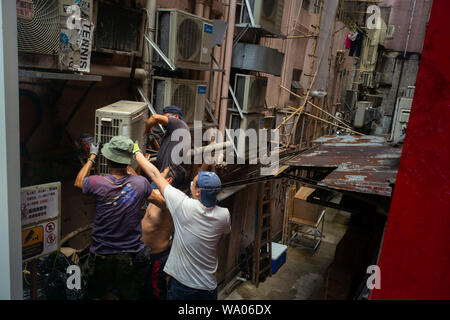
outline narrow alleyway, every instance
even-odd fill
[[[332,263],[336,247],[340,240],[346,232],[350,216],[347,212],[328,209],[325,218],[325,222],[324,231],[325,237],[316,252],[313,255],[310,250],[299,247],[288,247],[286,263],[272,277],[261,283],[257,289],[250,281],[240,284],[230,295],[220,297],[226,300],[314,300],[323,299],[326,282],[326,275],[328,266]]]

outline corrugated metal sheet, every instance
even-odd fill
[[[373,194],[385,196],[391,196],[392,192],[392,181],[395,181],[402,151],[402,147],[392,147],[386,142],[384,137],[376,136],[325,136],[313,141],[319,145],[314,148],[293,158],[287,162],[290,166],[308,168],[337,168],[317,184],[319,185],[332,188],[369,194]]]

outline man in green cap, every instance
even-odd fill
[[[94,163],[100,147],[90,144],[90,155],[87,162],[80,171],[75,182],[75,186],[81,189],[85,195],[95,195],[96,205],[92,234],[92,242],[89,254],[86,299],[102,299],[110,298],[109,294],[113,291],[119,299],[137,299],[142,297],[144,269],[149,263],[150,253],[145,244],[140,240],[142,231],[141,224],[141,209],[145,198],[158,205],[163,205],[164,201],[161,196],[152,195],[152,189],[147,179],[141,176],[127,174],[127,167],[131,162],[134,142],[130,139],[122,136],[116,136],[103,146],[101,153],[107,160],[110,174],[106,176],[88,176]]]

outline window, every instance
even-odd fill
[[[310,6],[310,0],[303,0],[302,7],[304,9],[308,11]]]
[[[291,86],[291,91],[295,93],[299,94],[303,93],[301,91],[302,88],[300,83],[302,72],[302,70],[297,69],[293,69],[292,79]],[[291,94],[290,95],[289,99],[292,100],[296,100],[297,98],[297,97]]]
[[[321,0],[315,0],[315,1],[313,9],[313,13],[315,14],[319,14],[320,10],[320,6]]]

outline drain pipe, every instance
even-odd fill
[[[150,76],[152,67],[152,61],[153,53],[152,55],[153,50],[147,41],[143,40],[144,42],[143,51],[144,49],[143,56],[144,68],[147,74],[142,84],[143,92],[146,97],[149,98],[149,90],[151,82]],[[147,0],[146,3],[147,27],[145,30],[145,34],[148,34],[149,38],[153,41],[155,40],[156,20],[156,0]]]
[[[233,39],[235,22],[236,8],[236,0],[228,0],[229,7],[228,18],[228,27],[226,37],[227,41],[226,43],[225,54],[224,73],[222,87],[221,91],[222,93],[222,97],[228,97],[229,86],[231,66],[231,62],[233,45]],[[227,113],[227,105],[228,99],[223,98],[221,101],[220,106],[219,129],[224,137],[225,136],[225,132]]]
[[[220,108],[221,98],[221,91],[223,80],[224,72],[218,72],[215,78],[218,82],[213,85],[215,85],[213,97],[215,98],[214,105],[214,115],[216,119],[219,119]],[[224,63],[224,58],[227,39],[225,38],[221,46],[215,48],[214,56],[219,63],[223,69]],[[225,6],[225,10],[223,14],[220,18],[227,19],[229,11],[229,5],[222,1]],[[216,68],[215,64],[214,65]]]
[[[416,0],[413,0],[413,6],[411,15],[409,23],[408,32],[408,33],[406,41],[405,49],[403,57],[405,58],[406,56],[407,51],[411,34],[412,24],[415,12],[416,2]]]

